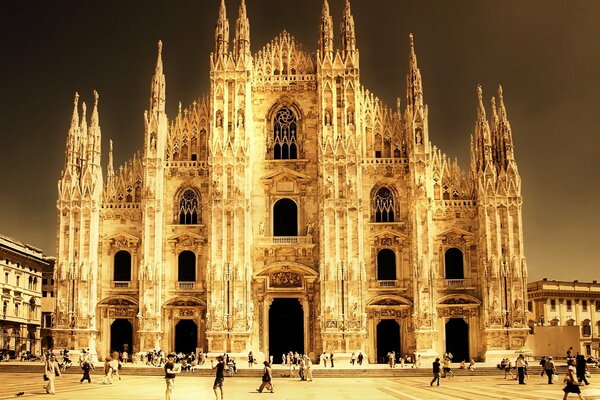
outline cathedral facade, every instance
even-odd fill
[[[111,141],[105,174],[101,165],[101,133],[96,92],[89,122],[76,94],[71,126],[67,137],[65,165],[58,186],[57,305],[53,318],[55,347],[88,348],[104,356],[112,350],[135,352],[155,349],[273,355],[276,361],[289,349],[314,356],[325,351],[341,355],[362,351],[371,363],[381,361],[389,351],[431,357],[450,351],[458,358],[491,359],[523,347],[528,333],[526,299],[527,271],[523,248],[521,183],[514,156],[512,135],[500,87],[488,120],[480,87],[477,92],[477,117],[471,143],[471,166],[466,172],[429,141],[428,114],[412,34],[410,40],[406,101],[390,108],[361,85],[353,15],[346,0],[340,26],[341,45],[334,49],[334,27],[327,0],[323,1],[317,52],[309,52],[285,30],[254,55],[250,50],[250,23],[242,0],[231,41],[224,0],[216,23],[214,51],[210,56],[210,93],[167,117],[161,42],[152,83],[149,107],[145,114],[144,148],[118,169],[113,168]]]

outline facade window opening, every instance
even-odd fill
[[[394,251],[390,249],[381,249],[377,254],[377,280],[396,280],[396,256]]]
[[[567,300],[566,303],[566,307],[567,311],[572,311],[572,302],[571,300]]]
[[[122,250],[116,253],[114,257],[114,265],[113,280],[119,282],[126,282],[131,281],[131,255],[128,251]]]
[[[195,254],[191,251],[184,251],[179,254],[178,259],[178,282],[194,282],[196,279],[196,258]]]
[[[295,202],[290,199],[280,199],[273,205],[273,236],[298,236],[298,208]]]
[[[464,279],[464,266],[463,255],[462,251],[456,248],[448,248],[445,253],[445,279]]]
[[[374,203],[375,215],[375,222],[394,222],[394,199],[391,191],[387,187],[383,187],[378,190],[376,194]]]
[[[556,309],[556,300],[550,300],[550,307],[552,311],[555,311]]]
[[[191,224],[193,225],[198,224],[199,202],[197,194],[191,189],[186,189],[183,193],[179,202],[179,223],[188,225]]]
[[[286,107],[282,107],[276,114],[274,121],[274,126],[273,159],[277,160],[290,159],[298,159],[297,149],[298,145],[297,140],[297,122],[296,117],[292,111]]]

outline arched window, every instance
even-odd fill
[[[198,224],[199,202],[197,194],[192,189],[187,189],[182,193],[179,203],[179,220],[180,224]]]
[[[382,187],[377,191],[374,202],[375,216],[375,222],[394,222],[394,200],[392,192],[386,187]]]
[[[178,259],[178,281],[183,282],[194,282],[196,279],[196,258],[195,254],[191,251],[184,251],[179,254]]]
[[[456,248],[448,248],[445,253],[445,279],[464,279],[463,255],[462,251]]]
[[[273,236],[298,236],[298,211],[296,203],[290,199],[280,199],[273,205]]]
[[[393,250],[389,249],[380,249],[377,254],[377,280],[396,280],[396,256]]]
[[[274,121],[273,154],[273,159],[277,160],[282,159],[297,159],[297,122],[296,117],[292,111],[286,107],[284,107],[277,111]]]
[[[121,250],[116,253],[114,257],[114,263],[113,280],[121,282],[127,281],[131,281],[131,254],[127,251]]]

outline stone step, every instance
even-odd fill
[[[313,368],[313,376],[316,378],[375,377],[409,377],[432,376],[431,367],[423,368],[391,368],[383,365],[370,365],[366,368],[361,367],[323,368],[318,366]],[[43,364],[38,362],[23,362],[21,363],[0,363],[0,373],[8,372],[15,373],[35,373],[43,371]],[[137,365],[125,365],[120,371],[121,375],[161,376],[165,373],[163,367],[152,367]],[[495,367],[487,366],[479,366],[475,371],[463,370],[454,367],[452,371],[456,376],[503,376],[504,372]],[[263,369],[258,365],[254,368],[238,368],[235,377],[260,377]],[[201,377],[214,376],[215,371],[208,367],[204,366],[192,372],[182,372],[180,376],[196,376]],[[279,365],[274,365],[273,372],[274,377],[290,377],[290,370]],[[527,370],[530,376],[541,375],[541,366],[530,366]],[[81,374],[82,372],[79,366],[75,365],[65,370],[66,374]],[[103,369],[100,364],[92,374],[98,376],[103,375]],[[590,372],[595,375],[600,375],[600,369],[591,366]],[[558,374],[566,374],[566,366],[557,367]],[[298,378],[298,369],[293,371],[293,377]],[[517,374],[515,369],[512,374]]]

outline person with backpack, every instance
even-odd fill
[[[81,363],[81,368],[83,371],[83,375],[79,383],[83,383],[84,380],[87,380],[89,384],[90,382],[91,384],[90,370],[94,370],[93,366],[87,358],[86,356]]]
[[[553,384],[553,377],[556,373],[555,365],[553,361],[552,357],[549,357],[547,361],[545,361],[543,368],[545,372],[548,377],[548,384]]]
[[[263,362],[264,366],[263,374],[262,378],[262,382],[260,386],[257,390],[259,393],[263,393],[262,392],[266,386],[269,386],[270,392],[274,394],[274,388],[272,382],[272,371],[269,362],[265,361]]]

